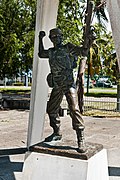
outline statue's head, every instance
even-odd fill
[[[50,40],[52,41],[54,45],[60,45],[62,42],[62,37],[63,35],[60,29],[58,28],[53,28],[55,29],[51,29],[49,35]]]

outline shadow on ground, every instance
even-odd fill
[[[0,156],[7,155],[11,155],[20,154],[24,154],[27,150],[27,148],[11,148],[9,149],[0,149]]]
[[[109,175],[110,176],[120,176],[120,167],[108,167]]]
[[[19,161],[16,162],[15,160],[11,161],[10,156],[11,155],[16,155],[25,153],[27,150],[27,148],[14,148],[10,149],[1,149],[0,152],[0,180],[16,180],[15,173],[16,171],[17,173],[20,172],[18,173],[22,172],[23,164],[23,162],[19,162]]]
[[[2,156],[4,157],[0,157],[0,180],[16,180],[14,173],[15,172],[22,172],[23,164],[23,162],[11,162],[10,158],[8,157],[10,156]]]

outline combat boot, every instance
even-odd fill
[[[53,133],[49,136],[45,138],[45,142],[57,141],[62,139],[62,134],[60,132],[60,128],[56,127],[58,128],[53,128]]]
[[[78,148],[78,152],[83,153],[86,151],[85,143],[84,136],[84,127],[81,127],[77,129],[76,132],[77,136]]]

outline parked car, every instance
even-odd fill
[[[89,88],[93,88],[94,86],[93,82],[90,78],[89,80]],[[84,82],[84,86],[86,89],[87,85],[87,79],[85,77]]]
[[[112,82],[108,80],[106,81],[102,81],[98,80],[95,85],[97,87],[101,87],[112,88],[113,87]]]

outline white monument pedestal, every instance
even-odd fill
[[[72,147],[68,146],[53,146],[47,145],[43,143],[44,144],[39,144],[31,148],[31,152],[29,151],[26,155],[26,159],[24,164],[23,175],[23,180],[39,180],[37,179],[44,180],[108,180],[108,172],[107,159],[107,155],[106,150],[101,148],[103,146],[96,144],[92,144],[90,143],[87,145],[89,148],[87,152],[82,154],[77,152],[77,148]]]

